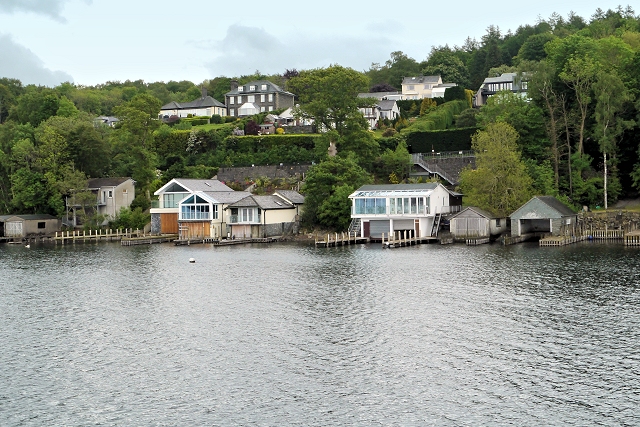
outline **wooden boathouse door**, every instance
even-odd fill
[[[370,222],[368,221],[364,222],[363,223],[364,237],[368,238],[369,236],[370,238]]]
[[[414,230],[415,228],[415,233],[414,237],[420,237],[420,224],[418,219],[415,220]]]

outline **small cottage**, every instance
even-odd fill
[[[553,196],[535,196],[510,215],[511,223],[511,236],[516,237],[534,233],[547,233],[553,235],[574,235],[577,221],[577,214]]]

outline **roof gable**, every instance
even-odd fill
[[[219,192],[234,191],[232,189],[217,179],[194,179],[174,178],[154,193],[154,195],[159,195],[168,192],[188,192],[192,193],[201,191],[202,192]]]
[[[533,219],[560,218],[577,215],[573,211],[553,196],[535,196],[515,211],[510,216],[511,219]]]

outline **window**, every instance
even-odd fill
[[[273,94],[269,94],[268,96],[268,100],[269,102],[273,102]]]
[[[266,96],[263,94],[260,95],[260,100],[261,102],[265,102],[265,100]]]
[[[261,112],[265,112],[265,107],[263,106],[261,106],[260,109]]]
[[[273,106],[269,106],[268,109],[268,111],[273,111],[274,106],[273,108]]]
[[[238,92],[244,92],[244,88],[243,86],[239,86],[238,88]]]
[[[240,215],[241,217],[240,222],[253,222],[253,217],[254,209],[252,208],[242,208],[240,211]]]
[[[198,196],[192,196],[181,204],[180,215],[180,220],[204,220],[217,219],[217,215],[218,209],[217,205],[211,205],[205,200]]]
[[[429,84],[425,84],[424,87],[424,89],[431,89],[431,86],[433,85]]]
[[[235,115],[235,111],[234,109],[230,109],[229,111],[229,115],[233,117]]]
[[[38,222],[37,224],[37,228],[40,229],[45,229],[46,227],[46,223],[44,222]]]
[[[409,85],[408,88],[408,90],[414,90],[414,85]]]
[[[235,102],[235,97],[231,96],[229,99],[229,103],[232,104],[236,103]]]
[[[180,201],[181,200],[189,194],[187,193],[166,193],[162,195],[163,201],[163,208],[177,208]]]
[[[247,102],[251,103],[255,102],[255,96],[253,95],[249,95],[247,98]]]
[[[355,199],[355,214],[386,214],[386,198],[362,198],[360,199]]]
[[[250,85],[249,87],[249,91],[254,91],[256,90],[256,86],[254,85]]]
[[[496,227],[501,227],[501,219],[497,218],[499,219],[496,219]]]
[[[108,198],[113,198],[113,190],[109,190],[108,193]]]
[[[267,90],[267,86],[266,84],[262,84],[261,86],[261,90]]]

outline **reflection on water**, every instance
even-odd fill
[[[581,244],[559,248],[539,248],[533,245],[468,247],[429,245],[383,251],[378,245],[330,248],[284,244],[227,247],[154,245],[123,248],[110,243],[57,246],[0,246],[0,426],[83,425],[382,425],[639,425],[640,383],[640,282],[637,249],[614,245]]]

